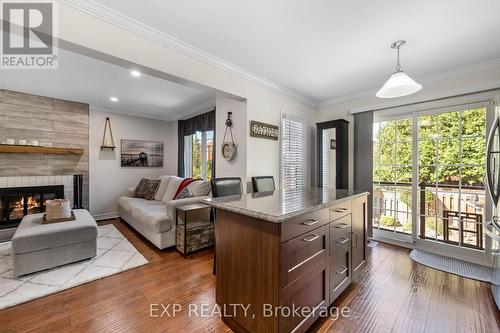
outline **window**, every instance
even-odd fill
[[[285,189],[293,189],[300,188],[305,186],[305,162],[306,140],[306,124],[302,120],[285,116],[282,120],[282,135],[281,168],[281,187]]]
[[[480,250],[484,249],[482,224],[485,219],[485,208],[486,204],[484,179],[485,175],[486,125],[487,107],[483,102],[417,111],[391,119],[381,116],[381,121],[374,122],[373,155],[374,159],[373,216],[373,225],[375,229],[411,235],[427,242],[444,243]]]
[[[197,131],[195,134],[184,137],[184,173],[185,177],[191,177],[196,179],[201,178],[201,179],[210,180],[212,176],[213,158],[213,153],[214,131],[207,131],[203,132]]]

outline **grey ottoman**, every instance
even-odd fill
[[[12,239],[12,247],[14,263],[13,271],[15,276],[19,276],[86,259],[96,256],[97,223],[87,210],[80,209],[73,211],[76,217],[76,221],[63,222],[51,224],[42,224],[42,214],[34,214],[25,216],[16,231]]]

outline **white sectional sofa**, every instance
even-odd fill
[[[187,186],[195,197],[174,200],[174,196],[183,178],[165,175],[160,177],[160,184],[157,192],[153,200],[149,200],[133,197],[135,187],[129,189],[129,195],[118,198],[118,208],[121,218],[146,238],[157,247],[161,249],[167,248],[175,245],[176,229],[175,231],[176,208],[180,206],[196,203],[205,198],[209,197],[210,191],[210,184],[206,181],[195,181]]]

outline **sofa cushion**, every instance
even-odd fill
[[[161,201],[167,189],[169,181],[172,176],[168,175],[163,175],[159,177],[160,183],[159,187],[154,198],[154,200]]]
[[[196,180],[187,186],[193,195],[194,197],[203,196],[208,196],[211,190],[210,182],[208,181],[200,180]]]
[[[192,192],[190,191],[188,187],[185,187],[183,190],[178,193],[175,199],[176,200],[181,199],[190,198],[194,196]]]
[[[162,205],[147,206],[137,207],[132,209],[131,215],[142,224],[149,226],[153,230],[160,233],[165,232],[172,229],[172,219],[167,216],[166,206],[162,204]]]
[[[162,199],[163,202],[166,203],[174,199],[174,197],[177,191],[179,186],[183,180],[185,178],[175,177],[177,176],[172,176],[169,181],[168,184],[165,194]]]
[[[131,214],[133,208],[144,207],[150,207],[161,206],[165,207],[163,202],[157,201],[151,200],[151,201],[140,198],[136,198],[132,197],[123,196],[118,198],[118,203],[122,209],[126,211],[127,213]]]
[[[143,198],[147,200],[152,200],[155,196],[157,190],[160,183],[160,180],[151,180],[144,178],[142,178],[139,183],[135,190],[134,196],[138,198]]]

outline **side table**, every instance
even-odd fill
[[[176,249],[186,257],[188,254],[201,249],[209,247],[214,245],[214,223],[210,220],[211,206],[200,203],[176,207]]]

